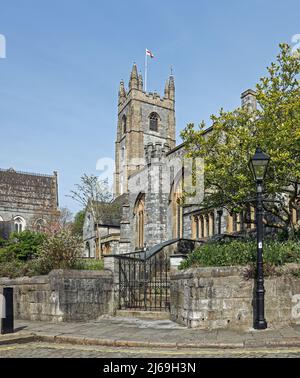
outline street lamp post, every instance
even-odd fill
[[[263,261],[263,182],[265,178],[270,158],[269,156],[262,151],[259,146],[256,150],[255,155],[250,160],[249,165],[256,183],[256,190],[257,194],[256,199],[257,206],[256,207],[256,215],[257,237],[257,258],[256,281],[256,289],[254,325],[254,329],[267,329],[267,323],[264,314],[264,299],[265,293],[264,284]]]

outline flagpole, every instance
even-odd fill
[[[145,49],[145,92],[147,92],[147,72],[148,68],[147,59],[147,52]]]

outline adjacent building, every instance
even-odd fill
[[[44,229],[48,223],[56,219],[59,214],[58,209],[58,188],[57,173],[55,172],[51,175],[45,175],[32,173],[20,172],[11,169],[0,169],[0,231],[3,237],[7,237],[9,233],[13,231],[20,232],[26,229],[39,231]]]

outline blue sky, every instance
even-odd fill
[[[127,85],[133,61],[143,72],[145,47],[152,49],[156,59],[150,61],[148,89],[162,93],[165,81],[173,65],[176,88],[176,110],[178,141],[180,143],[179,132],[188,122],[198,123],[203,119],[208,121],[211,113],[216,113],[221,106],[229,110],[239,105],[241,92],[254,86],[260,76],[265,75],[265,68],[277,55],[279,42],[290,42],[293,35],[300,33],[300,0],[253,0],[249,1],[227,0],[146,1],[56,0],[0,0],[0,34],[5,35],[7,46],[7,58],[0,61],[0,167],[47,174],[57,170],[59,174],[60,206],[67,206],[73,211],[78,210],[78,206],[66,196],[84,173],[97,174],[96,163],[99,158],[114,157],[114,144],[117,115],[117,93],[120,79],[124,79]]]

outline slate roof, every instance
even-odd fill
[[[122,208],[125,203],[127,203],[127,196],[128,195],[124,194],[120,196],[119,196],[113,201],[110,203],[101,203],[102,211],[102,217],[101,222],[98,224],[104,226],[111,226],[120,227],[120,224],[122,216]]]
[[[12,208],[36,210],[57,210],[57,180],[56,173],[53,175],[45,175],[15,171],[14,169],[0,169],[0,208]]]

